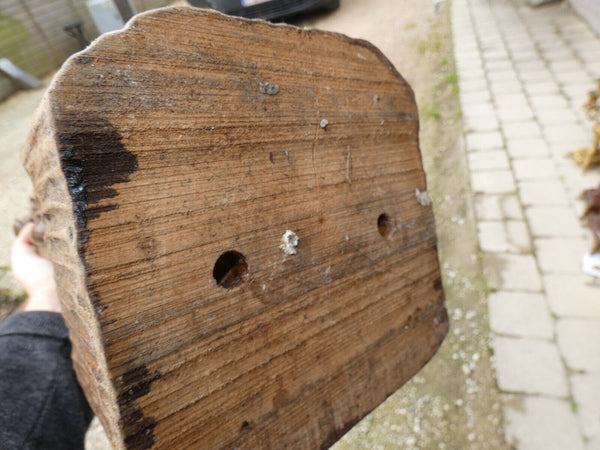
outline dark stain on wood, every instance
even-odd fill
[[[443,286],[441,277],[439,277],[435,279],[433,284],[434,290],[439,291],[443,289]]]
[[[119,208],[117,203],[99,206],[100,201],[107,198],[113,198],[117,196],[117,191],[111,187],[115,184],[129,181],[129,176],[138,169],[137,156],[129,151],[123,146],[121,133],[108,121],[99,117],[91,116],[77,118],[70,117],[67,123],[63,123],[57,128],[67,130],[58,135],[61,164],[74,205],[74,211],[78,226],[82,228],[86,228],[87,221],[97,218],[101,213]]]
[[[116,380],[119,394],[117,399],[121,412],[121,425],[124,431],[125,437],[125,444],[128,449],[146,449],[151,448],[154,444],[154,429],[156,425],[156,420],[152,417],[145,417],[141,409],[136,403],[137,399],[148,394],[152,383],[162,377],[158,372],[150,373],[145,365],[134,368],[127,372]]]
[[[323,450],[329,449],[339,438],[348,432],[357,422],[353,420],[354,421],[349,421],[344,424],[341,428],[335,428],[331,431],[329,433],[325,438],[323,442],[320,447]]]

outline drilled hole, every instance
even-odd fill
[[[387,238],[387,237],[391,236],[395,229],[394,224],[392,220],[387,214],[383,213],[378,218],[377,223],[377,227],[380,235]]]
[[[213,276],[218,286],[219,286],[225,289],[231,289],[240,285],[243,281],[248,271],[248,264],[244,255],[236,251],[227,251],[217,258],[213,271]]]

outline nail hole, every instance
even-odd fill
[[[380,235],[387,238],[387,237],[391,236],[395,229],[394,224],[392,220],[387,214],[383,213],[378,218],[377,223],[377,227]]]
[[[244,255],[236,251],[227,251],[219,256],[215,264],[213,271],[213,276],[218,286],[219,286],[225,289],[231,289],[237,287],[243,282],[248,270],[248,264]]]

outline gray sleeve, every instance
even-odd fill
[[[86,430],[93,416],[90,408],[76,379],[70,355],[71,347],[63,317],[57,313],[36,311],[16,313],[6,318],[0,325],[0,449],[82,449]]]

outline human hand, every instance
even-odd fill
[[[35,224],[30,222],[21,229],[12,247],[12,270],[14,278],[22,285],[28,295],[28,297],[19,309],[25,311],[45,311],[62,312],[61,305],[56,292],[56,283],[54,277],[54,271],[52,263],[48,260],[40,255],[37,248],[32,240],[31,234]]]

